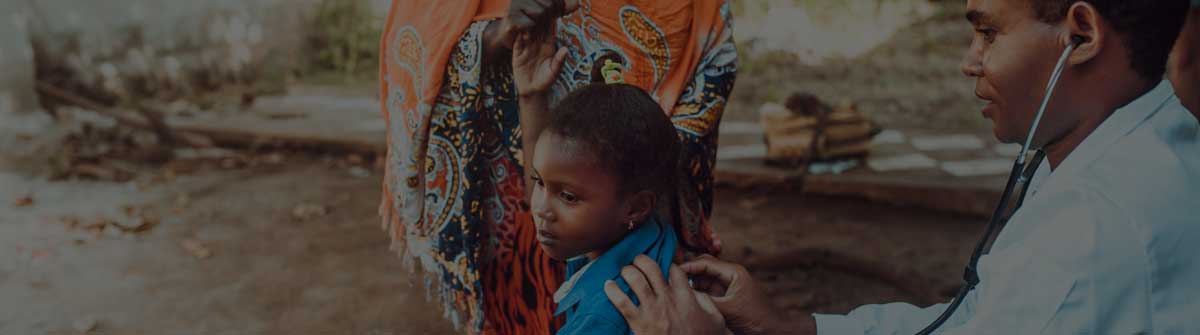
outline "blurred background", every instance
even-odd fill
[[[0,227],[0,334],[440,334],[456,332],[389,248],[377,214],[386,133],[377,98],[378,45],[388,0],[214,0],[189,2],[157,0],[0,0]],[[844,313],[862,304],[902,301],[925,305],[948,300],[957,288],[963,264],[1001,188],[1017,148],[996,143],[972,93],[974,82],[960,74],[959,61],[971,39],[962,1],[894,0],[738,0],[732,4],[740,59],[736,87],[722,123],[714,220],[725,250],[721,256],[748,265],[787,313]],[[772,121],[801,122],[813,114],[787,102],[806,101],[870,129],[849,146],[796,151],[782,143],[811,143],[810,132],[771,128]]]

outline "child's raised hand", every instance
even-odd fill
[[[524,33],[517,37],[513,49],[513,72],[514,82],[521,96],[527,96],[545,94],[551,87],[562,68],[568,53],[566,47],[556,49],[554,35],[556,25],[552,24],[546,30],[534,33]]]

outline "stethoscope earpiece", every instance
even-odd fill
[[[1071,44],[1077,47],[1087,41],[1088,40],[1084,37],[1080,35],[1072,35],[1071,38]]]

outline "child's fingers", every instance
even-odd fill
[[[524,32],[517,34],[514,43],[513,50],[519,52],[523,54],[530,52],[531,48],[536,46],[532,44],[533,42],[530,33],[526,32]]]
[[[565,61],[568,55],[568,51],[567,48],[559,48],[555,55],[552,67],[552,74],[556,75],[560,73],[565,63]]]

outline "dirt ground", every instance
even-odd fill
[[[94,325],[93,334],[451,334],[455,330],[426,299],[424,287],[414,284],[389,247],[375,214],[379,191],[376,174],[366,175],[339,159],[298,156],[250,167],[225,169],[213,161],[188,168],[194,172],[164,179],[164,171],[152,171],[127,184],[92,182],[48,182],[13,174],[0,174],[0,182],[8,186],[0,198],[0,334],[75,334]],[[979,220],[866,203],[851,199],[815,198],[760,191],[720,189],[714,221],[725,243],[725,257],[750,264],[780,306],[789,312],[844,312],[859,304],[898,301],[928,303],[952,290],[968,247],[979,227]],[[104,233],[94,234],[83,228],[90,222],[128,220],[130,204],[140,213],[154,213],[157,224],[140,233],[121,233],[110,224]]]
[[[814,197],[778,192],[758,192],[743,190],[719,189],[714,220],[725,247],[722,257],[746,264],[756,278],[764,282],[769,296],[775,297],[777,305],[792,314],[808,312],[843,314],[862,304],[902,302],[926,305],[949,300],[958,288],[963,266],[984,224],[981,219],[908,208],[902,208],[847,198]]]
[[[85,182],[48,183],[24,181],[8,175],[4,183],[32,195],[33,205],[14,209],[16,192],[3,192],[4,219],[0,223],[0,327],[0,334],[75,334],[89,318],[97,321],[94,334],[453,334],[453,329],[426,300],[423,287],[411,283],[399,261],[388,249],[388,241],[377,220],[378,183],[373,179],[352,176],[346,169],[327,168],[314,158],[288,158],[284,164],[237,170],[202,167],[202,172],[138,190],[136,186]],[[122,219],[121,206],[147,206],[161,215],[161,222],[144,233],[94,236],[88,232],[67,228],[62,216],[77,216],[85,223],[103,217]],[[308,213],[296,213],[298,207],[323,207],[328,213],[308,208]],[[194,241],[200,248],[188,250],[185,241]]]
[[[47,174],[32,164],[0,165],[0,334],[370,334],[456,334],[437,306],[427,302],[427,292],[390,250],[376,214],[380,175],[366,163],[359,167],[345,157],[298,154],[226,164],[219,161],[187,162],[145,170],[129,183],[72,181],[50,182],[28,173]],[[963,266],[984,220],[843,198],[810,197],[782,191],[718,188],[713,222],[724,243],[724,258],[747,264],[785,313],[844,313],[861,304],[903,301],[924,305],[946,300],[956,290]],[[889,128],[916,128],[988,134],[991,127],[978,114],[970,80],[962,76],[957,65],[970,37],[959,2],[938,2],[939,13],[898,31],[894,37],[861,57],[806,66],[787,54],[742,55],[736,87],[725,121],[754,121],[760,103],[781,100],[794,91],[810,92],[833,104],[852,100],[875,121]]]

